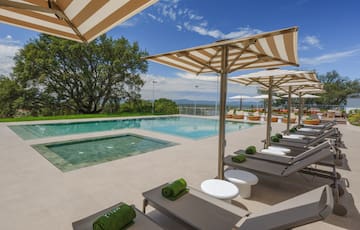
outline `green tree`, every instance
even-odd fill
[[[19,101],[21,97],[22,93],[21,87],[13,80],[5,77],[1,77],[0,80],[0,116],[3,117],[9,117],[14,116],[16,112],[19,107]]]
[[[315,101],[319,102],[325,105],[342,105],[340,104],[346,105],[346,101],[348,96],[354,93],[360,93],[360,84],[359,80],[351,80],[346,77],[341,76],[337,71],[333,70],[334,71],[328,72],[324,75],[319,75],[319,79],[324,85],[324,89],[326,93],[320,95],[321,97]]]
[[[178,114],[179,112],[178,107],[174,101],[165,98],[161,98],[156,100],[155,99],[154,105],[155,109],[155,113],[162,114]]]
[[[52,103],[60,102],[69,109],[81,113],[100,113],[108,103],[119,103],[121,99],[135,98],[139,97],[140,90],[144,83],[139,74],[146,72],[147,68],[147,62],[140,57],[147,55],[146,51],[141,51],[137,43],[130,44],[128,40],[124,38],[114,40],[104,35],[90,43],[86,44],[62,39],[46,35],[41,35],[38,39],[31,41],[19,52],[15,58],[15,62],[14,75],[19,83],[25,88],[33,88],[37,89],[36,98],[42,101],[42,105],[48,105]]]

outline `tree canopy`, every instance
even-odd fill
[[[62,39],[46,35],[40,35],[40,37],[26,44],[15,57],[14,76],[16,80],[27,92],[28,98],[32,101],[37,101],[48,106],[56,104],[63,106],[72,111],[83,113],[100,113],[108,103],[117,104],[122,100],[140,98],[140,90],[144,83],[139,74],[147,72],[147,62],[141,57],[147,55],[146,51],[142,51],[137,43],[130,44],[128,40],[124,38],[116,39],[115,40],[104,35],[90,43],[86,44]]]
[[[334,71],[328,72],[324,75],[319,75],[318,77],[320,81],[324,84],[324,89],[326,93],[319,95],[321,96],[317,101],[325,105],[346,105],[346,101],[349,95],[360,92],[360,84],[359,80],[351,80],[346,77],[341,76],[337,71],[333,70]]]

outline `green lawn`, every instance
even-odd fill
[[[8,118],[0,118],[0,122],[9,122],[28,121],[51,120],[71,119],[77,119],[96,118],[116,117],[142,116],[149,115],[154,115],[150,113],[121,113],[119,114],[83,114],[71,115],[51,116],[40,116],[36,117],[30,116],[26,117]]]

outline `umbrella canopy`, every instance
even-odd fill
[[[208,73],[218,73],[220,76],[220,111],[219,118],[218,173],[220,179],[224,179],[223,170],[223,162],[225,147],[225,114],[227,83],[227,74],[238,70],[260,68],[266,68],[291,65],[298,66],[297,47],[297,27],[290,28],[256,35],[244,38],[221,41],[206,45],[147,57],[147,59],[156,62],[183,70],[189,72],[197,74]]]
[[[304,94],[303,96],[302,94],[302,98],[318,98],[321,97],[316,95],[310,94]]]
[[[298,97],[300,101],[300,106],[298,114],[298,126],[300,126],[302,114],[303,112],[303,101],[302,103],[303,96],[306,92],[317,93],[322,93],[324,92],[323,88],[323,84],[319,82],[305,82],[302,84],[286,83],[278,87],[278,92],[283,93],[287,93],[288,101],[288,117],[290,117],[291,99],[293,96],[297,98]],[[288,119],[287,122],[287,132],[289,132],[290,124],[290,119]],[[311,95],[314,96],[316,95]]]
[[[235,96],[229,97],[229,99],[247,99],[252,98],[252,97],[244,95],[237,95]]]
[[[123,22],[154,3],[158,0],[104,0],[90,1],[68,0],[64,1],[48,0],[0,0],[0,22],[21,27],[56,36],[76,41],[87,42],[91,41],[120,23]]]
[[[258,99],[268,99],[269,97],[269,95],[265,94],[261,95],[258,95],[253,97],[253,98]],[[272,98],[273,99],[281,99],[278,97],[273,95]]]
[[[238,83],[245,85],[260,85],[264,89],[268,89],[268,99],[272,102],[272,95],[273,89],[286,90],[285,85],[303,85],[307,83],[312,84],[315,82],[319,82],[314,72],[303,71],[289,70],[275,69],[270,70],[266,70],[252,73],[240,76],[229,78],[230,81]],[[270,143],[271,127],[271,123],[272,103],[268,103],[267,127],[265,147],[268,147]],[[287,114],[290,116],[290,109]]]
[[[240,99],[239,109],[242,110],[242,101],[243,99],[247,99],[252,98],[250,96],[242,95],[235,95],[237,96],[229,97],[229,99]]]
[[[301,96],[300,96],[296,94],[291,94],[291,98],[301,98],[299,97],[304,98],[319,98],[319,96],[311,94],[305,94]],[[284,95],[280,97],[287,98],[288,96],[288,95]]]

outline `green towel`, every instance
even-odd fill
[[[133,223],[133,220],[136,216],[135,210],[130,206],[126,204],[123,204],[118,207],[110,211],[97,219],[93,224],[93,230],[118,230],[122,229],[127,226],[131,223]]]
[[[240,163],[244,162],[246,160],[246,156],[242,154],[238,154],[240,155],[232,156],[232,158],[231,158],[233,162]]]
[[[187,184],[185,180],[183,178],[179,178],[181,179],[176,180],[162,189],[162,195],[166,198],[170,199],[171,200],[175,200],[182,196],[183,195],[188,191],[186,188]]]
[[[283,135],[279,133],[276,133],[275,136],[280,139],[284,138],[283,137]]]
[[[248,154],[255,154],[256,152],[256,147],[254,146],[249,146],[245,149],[245,153]]]
[[[298,130],[294,127],[289,130],[291,132],[289,133],[293,133]]]
[[[279,142],[279,138],[276,136],[271,136],[271,141],[274,142]]]

